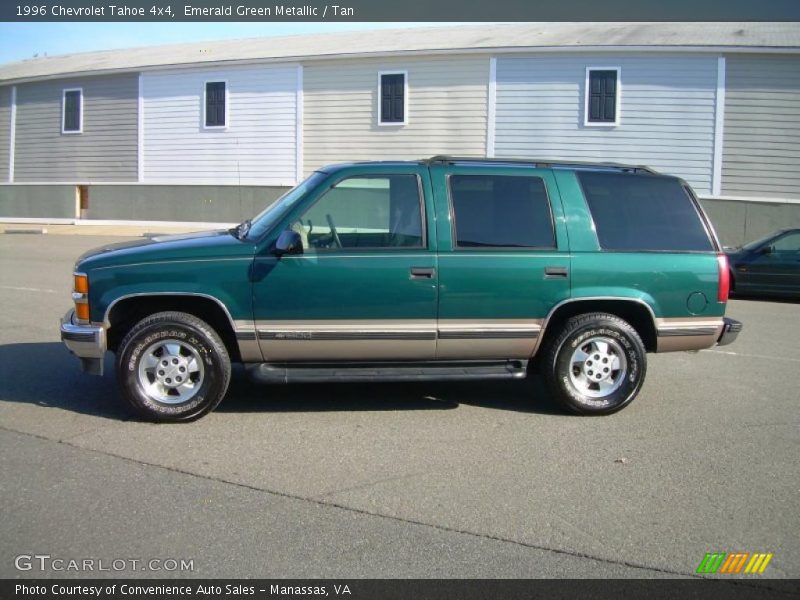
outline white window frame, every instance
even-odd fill
[[[202,99],[202,112],[201,123],[202,129],[209,130],[227,130],[230,125],[229,111],[230,103],[229,83],[227,79],[208,79],[203,82]],[[224,83],[225,87],[225,125],[206,126],[207,118],[207,85],[210,83]]]
[[[62,135],[75,135],[83,133],[84,121],[84,113],[83,109],[84,103],[84,96],[82,88],[66,88],[62,90],[62,114],[61,131]],[[66,118],[66,94],[69,92],[79,92],[79,130],[65,130]]]
[[[387,127],[400,127],[409,125],[409,114],[408,110],[409,104],[408,70],[386,70],[384,71],[378,71],[377,96],[377,122],[378,126]],[[384,122],[381,108],[382,88],[382,77],[385,75],[403,75],[404,79],[404,100],[403,108],[404,120],[401,122],[397,121],[391,122]]]
[[[621,67],[617,66],[586,66],[584,89],[584,127],[618,127],[621,123],[621,91],[622,87],[621,76]],[[616,71],[616,77],[615,121],[611,122],[597,122],[589,120],[590,74],[593,71]]]

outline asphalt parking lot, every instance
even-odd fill
[[[736,344],[711,351],[649,356],[648,380],[639,398],[621,413],[605,418],[578,418],[559,411],[536,381],[512,383],[256,386],[238,372],[219,410],[192,424],[158,425],[136,421],[118,398],[109,355],[103,379],[85,375],[59,342],[57,320],[69,306],[72,262],[81,252],[113,238],[58,235],[0,235],[0,505],[0,577],[77,576],[81,573],[16,570],[13,557],[40,552],[62,558],[168,558],[193,560],[193,572],[118,572],[111,575],[219,577],[691,577],[706,552],[773,552],[774,558],[762,578],[800,578],[800,342],[800,303],[732,300],[728,314],[746,325]]]

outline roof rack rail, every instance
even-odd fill
[[[633,173],[644,173],[656,175],[660,173],[644,165],[629,165],[611,162],[591,162],[544,159],[510,158],[466,157],[443,155],[437,155],[432,157],[420,160],[424,164],[451,164],[460,163],[477,164],[484,163],[499,164],[524,165],[539,168],[568,168],[572,167],[586,169],[599,169]]]

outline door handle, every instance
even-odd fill
[[[545,278],[549,278],[553,279],[560,278],[568,278],[568,269],[565,267],[552,267],[544,267],[544,274]]]
[[[433,279],[435,272],[435,268],[411,267],[410,270],[410,279]]]

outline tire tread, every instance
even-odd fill
[[[124,384],[121,371],[121,357],[125,355],[127,347],[138,334],[149,327],[163,323],[175,323],[197,330],[210,340],[214,350],[219,356],[222,368],[222,380],[219,394],[209,402],[203,405],[197,410],[185,415],[157,415],[136,403],[127,390],[123,389],[123,395],[137,413],[151,420],[177,421],[186,422],[194,420],[214,410],[224,397],[230,382],[232,371],[230,357],[226,347],[218,333],[204,321],[192,314],[178,311],[164,311],[149,315],[138,322],[126,333],[119,345],[119,349],[117,353],[117,377],[120,384],[124,389]]]

